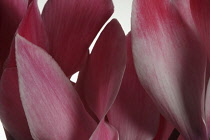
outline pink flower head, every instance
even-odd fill
[[[111,0],[48,0],[41,15],[38,9],[37,0],[0,0],[0,77],[0,116],[8,139],[27,140],[142,140],[173,140],[177,139],[202,140],[208,140],[210,133],[210,90],[208,82],[210,73],[209,69],[210,21],[209,14],[210,2],[206,0],[133,0],[131,27],[131,31],[126,37],[117,19],[113,19],[106,25],[95,44],[92,53],[88,49],[99,31],[112,14],[114,8]],[[76,84],[69,80],[75,72],[80,72]]]

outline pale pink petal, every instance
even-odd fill
[[[62,71],[58,65],[45,51],[33,44],[29,42],[21,36],[17,35],[16,38],[16,55],[18,72],[19,80],[19,84],[21,99],[24,109],[31,133],[34,139],[39,140],[72,140],[76,139],[81,140],[87,140],[90,136],[96,127],[96,123],[89,115],[86,111],[78,95],[68,79]]]
[[[207,140],[207,135],[205,122],[204,105],[204,97],[205,87],[204,89],[205,82],[206,56],[202,49],[200,42],[195,38],[197,37],[191,29],[182,19],[177,10],[171,2],[167,0],[134,0],[133,6],[132,27],[132,37],[134,61],[138,76],[143,85],[153,99],[165,118],[171,121],[172,123],[186,139],[201,140]]]
[[[67,76],[70,76],[78,70],[82,61],[86,54],[91,43],[98,32],[103,25],[111,15],[113,12],[113,5],[111,0],[48,0],[43,11],[43,18],[47,32],[49,37],[50,45],[50,53],[53,57],[58,63]]]
[[[121,140],[147,140],[151,139],[152,140],[157,132],[159,122],[159,118],[160,114],[157,110],[150,98],[145,91],[139,81],[136,73],[134,68],[132,52],[131,47],[131,42],[130,33],[127,37],[127,63],[126,68],[120,89],[117,97],[115,101],[107,115],[110,123],[111,124],[119,131],[120,139]]]
[[[4,127],[8,132],[10,134],[16,139],[18,140],[22,140],[26,139],[28,140],[32,140],[24,112],[22,106],[20,99],[18,84],[17,68],[8,68],[6,69],[5,69],[1,79],[0,86],[0,117]]]
[[[37,4],[37,0],[35,0],[31,2],[30,6],[29,6],[26,14],[19,26],[17,32],[19,34],[34,44],[48,51],[49,46],[48,39],[43,23]],[[11,48],[10,54],[6,62],[5,67],[14,67],[16,66],[15,55],[15,40],[13,40]]]
[[[92,135],[89,140],[119,140],[119,135],[117,130],[112,126],[106,122],[105,122],[103,118],[98,125],[96,129]]]
[[[107,25],[97,41],[95,46],[89,58],[86,66],[83,70],[79,76],[76,88],[81,97],[87,104],[96,115],[99,120],[104,117],[113,103],[117,95],[122,79],[125,68],[126,60],[126,56],[125,37],[124,33],[120,25],[116,19],[114,19]]]
[[[190,0],[190,4],[192,15],[198,31],[199,32],[204,45],[205,45],[208,55],[209,61],[210,59],[210,1],[208,0]]]
[[[25,14],[27,7],[27,0],[0,0],[0,78],[3,71],[3,65],[9,53],[10,48],[12,40],[19,24],[21,20]]]

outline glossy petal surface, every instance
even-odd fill
[[[105,122],[103,118],[100,123],[98,125],[96,129],[92,135],[89,140],[119,140],[119,135],[117,130],[112,126],[106,122]]]
[[[43,18],[47,32],[49,37],[50,47],[50,53],[60,66],[67,76],[71,76],[73,74],[79,69],[82,62],[88,50],[88,48],[98,32],[103,25],[111,15],[113,12],[113,5],[111,0],[53,0],[49,0],[45,6],[43,13]]]
[[[81,73],[78,78],[78,82],[77,83],[76,88],[81,97],[87,104],[97,116],[99,120],[104,117],[113,103],[117,95],[121,83],[125,68],[126,60],[125,36],[121,27],[117,20],[114,19],[108,24],[100,36],[89,58],[86,66]]]
[[[88,139],[94,130],[96,126],[96,124],[86,111],[79,97],[74,88],[71,84],[69,80],[62,71],[58,65],[45,51],[18,35],[16,38],[16,52],[17,64],[19,80],[19,86],[20,90],[21,98],[26,116],[30,129],[32,135],[34,139],[39,140],[56,140],[61,139],[65,140],[72,139],[77,139],[84,140]]]
[[[207,140],[207,135],[205,123],[204,106],[204,94],[206,59],[206,55],[202,50],[201,44],[197,39],[197,37],[191,29],[182,19],[178,11],[170,1],[166,0],[134,0],[133,8],[132,27],[132,37],[134,60],[136,70],[139,78],[145,88],[158,106],[165,118],[169,119],[172,123],[182,134],[186,139],[199,140]]]
[[[115,101],[107,115],[110,123],[111,124],[119,131],[120,139],[121,140],[139,140],[143,139],[148,140],[152,140],[155,136],[158,128],[159,120],[159,113],[150,98],[145,91],[139,81],[134,67],[131,46],[131,42],[130,33],[127,37],[127,61],[126,68],[120,89],[117,97]]]

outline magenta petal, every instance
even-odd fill
[[[154,140],[167,140],[171,135],[175,127],[161,115],[159,125],[158,131],[156,135]]]
[[[48,0],[43,11],[43,18],[47,32],[49,37],[50,45],[50,53],[53,57],[58,63],[67,76],[71,76],[73,74],[79,69],[80,65],[88,50],[88,48],[98,32],[103,25],[111,15],[113,12],[113,5],[111,0]]]
[[[46,50],[48,50],[49,47],[47,34],[46,33],[43,23],[37,4],[37,0],[34,0],[30,5],[28,8],[27,12],[20,25],[18,28],[17,33],[21,35],[21,36],[25,38],[29,41],[38,46]],[[16,66],[15,55],[15,40],[13,40],[11,49],[10,54],[7,60],[5,67],[14,67]]]
[[[150,98],[145,91],[139,81],[136,73],[134,68],[132,52],[131,48],[131,44],[130,33],[127,37],[127,63],[126,68],[120,89],[117,97],[115,101],[107,115],[110,123],[111,124],[119,131],[120,139],[121,140],[143,140],[152,139],[154,138],[158,128],[159,118],[160,115]]]
[[[11,44],[13,38],[17,28],[20,22],[26,11],[27,7],[27,0],[0,0],[0,78],[3,71],[3,65],[9,53],[10,48]]]
[[[201,140],[207,140],[207,135],[205,123],[204,104],[204,93],[206,61],[206,56],[202,49],[201,45],[193,31],[186,25],[171,1],[165,0],[134,0],[132,22],[132,36],[134,60],[136,70],[139,78],[145,88],[153,99],[165,118],[171,121],[172,123],[186,139]]]
[[[4,126],[11,135],[16,139],[24,140],[25,139],[32,139],[29,130],[25,115],[20,98],[20,95],[18,85],[17,72],[15,58],[15,42],[14,40],[12,46],[11,50],[10,55],[7,60],[7,63],[5,63],[5,67],[4,72],[2,76],[1,82],[2,86],[0,88],[0,104],[1,102],[0,111],[1,109],[0,115]],[[29,40],[35,44],[39,45],[44,48],[47,48],[47,39],[45,31],[44,33],[43,25],[41,22],[41,17],[39,13],[36,1],[34,1],[29,7],[26,14],[21,23],[19,27],[17,32],[19,33]],[[10,104],[12,105],[8,105],[8,103]]]
[[[98,125],[96,129],[92,135],[89,140],[119,140],[119,135],[117,130],[112,126],[106,122],[105,122],[103,118]]]
[[[192,0],[174,0],[176,1],[171,1],[172,5],[173,3],[174,5],[178,11],[182,19],[188,27],[192,29],[193,32],[197,33],[197,29],[194,21],[192,15],[191,11],[190,2]]]
[[[76,85],[76,88],[82,99],[86,101],[89,106],[99,119],[99,120],[104,117],[113,103],[117,95],[121,82],[125,68],[126,59],[125,36],[123,31],[118,21],[114,19],[107,25],[97,41],[95,46],[89,58],[86,66],[83,70],[79,76],[78,81]]]
[[[16,139],[18,140],[22,140],[26,139],[28,140],[32,139],[27,123],[26,119],[22,106],[20,99],[18,84],[17,68],[9,68],[5,69],[0,82],[0,111],[1,109],[0,114],[1,120],[5,129]]]
[[[197,29],[201,36],[203,43],[205,46],[208,53],[209,61],[210,59],[210,28],[210,16],[209,18],[210,12],[210,1],[208,0],[190,0],[190,5],[192,13],[193,18],[196,25]]]
[[[208,129],[208,135],[210,139],[210,79],[207,86],[206,96],[205,109],[206,117],[207,121],[206,122]]]
[[[62,71],[58,65],[44,50],[29,42],[21,36],[17,35],[16,38],[16,56],[18,72],[19,80],[19,84],[21,99],[24,109],[31,133],[34,139],[46,140],[69,140],[74,139],[83,140],[87,140],[90,136],[96,127],[96,123],[89,115],[86,111],[79,97],[74,88],[71,84],[69,80]]]

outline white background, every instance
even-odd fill
[[[118,20],[121,24],[123,29],[124,29],[125,34],[127,34],[130,30],[130,20],[131,10],[132,0],[113,0],[113,1],[115,8],[114,14],[112,16],[109,20],[109,21],[114,18],[118,19]],[[6,139],[3,128],[0,122],[0,140],[6,140]],[[39,6],[41,12],[47,0],[38,0],[38,4]],[[77,77],[77,74],[75,74],[71,79],[72,81],[76,81]]]

